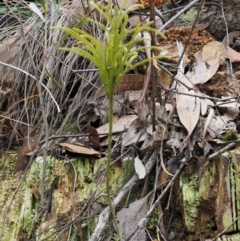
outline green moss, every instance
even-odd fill
[[[188,26],[193,24],[196,18],[198,10],[195,8],[190,9],[187,13],[181,15],[179,18],[183,24],[184,26]]]
[[[237,140],[238,139],[238,135],[237,132],[231,131],[226,132],[223,136],[223,141],[230,141]]]
[[[127,183],[130,180],[134,173],[134,171],[133,158],[129,156],[124,158],[123,158],[122,162],[123,170],[123,185]]]
[[[180,180],[182,188],[184,212],[184,216],[185,224],[188,230],[190,231],[194,231],[196,223],[196,218],[198,215],[198,206],[200,202],[200,196],[198,190],[198,179],[197,175],[193,175],[190,177],[182,175]]]
[[[148,219],[148,226],[147,224],[148,229],[152,229],[155,228],[158,223],[159,215],[158,209],[156,207],[151,214]]]

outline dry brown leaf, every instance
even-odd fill
[[[219,67],[221,60],[224,59],[225,48],[223,44],[221,42],[213,41],[205,45],[202,50],[202,59],[206,64],[206,69],[205,80],[201,83],[205,83],[206,82],[215,74]]]
[[[158,186],[160,190],[162,187],[162,185],[166,185],[166,184],[170,179],[172,177],[171,175],[167,175],[169,174],[163,170],[162,169],[158,177]],[[166,168],[169,173],[171,172],[171,169],[168,165]]]
[[[229,58],[231,62],[240,62],[240,53],[229,47],[227,47],[226,58]]]
[[[86,126],[86,130],[89,135],[90,133],[89,138],[89,142],[94,145],[94,146],[98,148],[100,147],[99,136],[97,130],[88,123]]]
[[[220,59],[224,57],[225,50],[225,46],[220,42],[216,41],[211,41],[204,46],[202,50],[202,57],[203,61],[207,62],[214,59]]]
[[[127,74],[121,79],[117,87],[116,91],[129,91],[142,90],[144,83],[144,77],[146,77],[142,74]]]
[[[17,172],[25,170],[25,169],[28,164],[30,160],[30,158],[27,154],[31,152],[35,149],[37,144],[40,139],[42,140],[44,137],[45,136],[41,136],[41,139],[39,136],[35,136],[31,137],[32,136],[26,136],[25,138],[24,136],[24,140],[23,144],[18,151],[17,156],[17,161],[15,166],[14,171],[13,173],[17,173]]]
[[[227,35],[225,37],[223,41],[223,44],[226,46],[229,42],[229,44],[233,43],[233,42],[235,38],[239,38],[240,36],[240,31],[234,31],[232,32],[231,32]]]
[[[159,76],[158,80],[159,84],[166,88],[169,88],[171,85],[173,81],[173,79],[171,75],[166,71],[164,70],[162,70],[159,72]]]
[[[186,139],[185,140],[190,136],[196,125],[199,119],[200,113],[200,101],[198,97],[193,96],[197,93],[196,92],[192,90],[188,90],[186,87],[179,83],[178,88],[178,92],[180,93],[184,93],[192,95],[192,96],[182,94],[178,94],[176,103],[177,111],[181,122],[187,130],[188,131],[188,135]],[[177,76],[180,80],[186,83],[185,76],[178,73]]]
[[[113,124],[113,132],[120,132],[126,130],[129,126],[137,117],[136,115],[127,115],[129,116],[124,116],[120,118],[118,118],[114,117]],[[99,134],[106,133],[108,133],[109,129],[109,125],[108,123],[96,129]]]
[[[199,119],[200,113],[200,102],[198,97],[196,97],[185,95],[181,95],[181,93],[178,97],[177,102],[177,109],[179,117],[179,118],[181,122],[187,130],[188,132],[188,136],[186,137],[189,137],[194,129]],[[192,90],[188,91],[185,87],[185,91],[183,92],[194,95],[196,93]]]
[[[63,143],[59,143],[59,145],[63,147],[65,149],[71,152],[76,153],[87,155],[97,155],[101,154],[100,152],[93,150],[95,149],[80,146],[64,142]]]
[[[207,28],[210,24],[211,23],[205,23],[201,24],[196,24],[195,28],[199,31],[202,31]]]

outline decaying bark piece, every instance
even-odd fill
[[[238,228],[240,224],[240,220],[238,218],[240,214],[240,175],[239,177],[240,169],[240,148],[224,153],[220,156],[210,161],[210,164],[201,177],[198,173],[190,175],[182,175],[180,183],[182,187],[182,198],[183,204],[182,208],[184,220],[184,224],[186,227],[188,232],[192,232],[198,235],[202,233],[206,233],[211,230],[217,230],[217,234],[225,231],[225,233],[231,233],[238,232]]]

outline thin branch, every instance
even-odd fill
[[[231,224],[225,229],[214,238],[210,240],[212,241],[215,241],[216,240],[226,232],[238,219],[238,218],[239,217],[235,218]]]
[[[200,0],[194,0],[194,1],[190,3],[190,4],[185,7],[178,13],[163,25],[159,30],[162,31],[164,30],[173,22],[182,14],[189,9]]]

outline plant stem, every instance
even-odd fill
[[[118,224],[115,212],[115,209],[112,202],[110,191],[110,180],[111,170],[110,166],[111,162],[111,158],[112,140],[112,135],[113,117],[113,95],[112,95],[108,98],[109,100],[109,124],[108,143],[108,148],[107,159],[106,178],[106,188],[109,205],[112,216],[115,224],[118,235],[120,238],[120,233]]]

